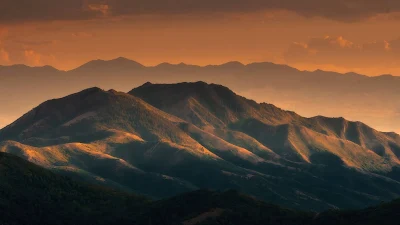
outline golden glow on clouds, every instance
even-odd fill
[[[2,48],[0,50],[0,63],[7,65],[10,64],[9,53]]]
[[[33,51],[34,50],[25,50],[24,53],[26,61],[29,65],[33,65],[36,66],[41,64],[41,56]]]
[[[49,21],[0,25],[0,64],[24,63],[33,66],[39,66],[49,64],[59,69],[68,70],[94,59],[110,59],[122,56],[135,60],[146,65],[155,65],[163,62],[178,63],[182,62],[199,65],[220,64],[229,61],[239,61],[246,63],[261,61],[269,61],[282,64],[287,64],[304,70],[324,69],[345,72],[353,71],[370,75],[389,74],[400,75],[400,66],[397,62],[400,56],[400,31],[396,29],[400,24],[394,15],[380,15],[364,20],[350,23],[320,18],[307,18],[286,10],[280,10],[245,13],[208,14],[203,17],[198,15],[163,15],[113,16],[113,10],[108,4],[87,4],[84,9],[101,13],[104,16],[89,20],[65,21]]]
[[[307,65],[311,64],[322,67],[328,65],[346,70],[350,70],[363,72],[367,71],[367,74],[382,74],[386,72],[398,72],[399,66],[397,63],[400,55],[400,39],[391,40],[375,41],[364,43],[355,43],[342,37],[343,36],[335,37],[326,36],[324,37],[311,38],[305,43],[294,42],[285,53],[285,60],[290,64],[300,64]],[[338,69],[334,69],[334,71],[339,71]]]
[[[99,12],[100,12],[105,16],[107,16],[109,13],[109,6],[105,4],[88,4],[87,6],[88,10]]]

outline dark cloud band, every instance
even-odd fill
[[[104,16],[138,15],[149,14],[165,15],[176,14],[187,14],[194,15],[208,13],[244,13],[268,10],[285,10],[292,11],[307,17],[323,17],[335,20],[344,21],[355,21],[364,19],[374,15],[400,11],[400,0],[67,0],[2,0],[0,10],[0,22],[5,23],[31,21],[56,20],[80,20],[91,19]]]

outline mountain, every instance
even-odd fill
[[[103,72],[107,72],[118,73],[119,71],[130,70],[141,69],[146,68],[141,64],[139,63],[129,59],[121,57],[107,61],[105,60],[99,60],[101,59],[91,61],[71,71],[72,72],[78,73],[83,72],[98,72],[99,70]]]
[[[94,60],[70,71],[59,71],[50,67],[4,66],[0,67],[0,101],[2,105],[0,112],[0,127],[7,125],[29,110],[49,98],[59,98],[68,94],[79,91],[88,87],[96,86],[106,89],[111,89],[127,91],[148,81],[156,83],[194,82],[200,80],[211,83],[218,83],[229,87],[241,95],[259,102],[267,102],[298,113],[308,117],[320,115],[335,117],[342,116],[353,121],[362,121],[378,130],[400,132],[400,93],[398,89],[400,78],[389,75],[370,77],[353,73],[343,74],[319,70],[313,71],[300,71],[285,65],[280,65],[264,62],[245,65],[238,62],[231,62],[221,65],[199,66],[189,65],[181,63],[176,65],[165,63],[155,66],[146,67],[134,61],[122,57],[111,60]],[[36,91],[40,87],[40,91]],[[27,97],[26,93],[30,93]]]
[[[359,122],[351,122],[341,118],[328,118],[322,117],[306,118],[265,103],[260,104],[236,94],[225,86],[197,82],[168,85],[146,83],[127,94],[113,90],[105,91],[99,88],[90,88],[62,98],[46,101],[0,131],[0,152],[11,153],[59,173],[84,181],[142,194],[157,199],[173,196],[180,193],[200,189],[211,189],[218,190],[235,189],[270,202],[294,208],[318,210],[333,208],[359,208],[396,198],[400,195],[399,163],[398,158],[400,138],[397,134],[379,132]]]
[[[322,117],[304,118],[293,112],[285,111],[270,104],[263,103],[259,104],[236,94],[225,86],[198,82],[196,83],[164,84],[146,84],[134,89],[129,93],[142,99],[160,109],[230,141],[236,141],[226,137],[225,132],[233,132],[251,137],[282,157],[296,161],[311,162],[315,154],[325,151],[340,157],[348,166],[372,170],[389,170],[388,166],[398,165],[399,147],[398,135],[391,136],[377,131],[359,122],[350,122],[342,118],[330,118]],[[380,168],[369,168],[372,163]],[[366,159],[368,163],[364,164]]]
[[[177,116],[200,127],[210,126],[213,127],[226,127],[228,124],[236,122],[244,118],[253,118],[258,119],[269,124],[278,124],[290,122],[296,118],[300,118],[297,114],[281,110],[271,105],[265,104],[258,104],[254,101],[249,100],[236,94],[226,87],[220,85],[208,84],[204,82],[197,82],[195,83],[161,84],[160,85],[148,83],[134,89],[128,93],[139,97],[160,109]]]
[[[264,202],[232,190],[221,192],[206,190],[200,190],[157,201],[152,201],[147,198],[98,186],[88,185],[57,174],[12,155],[0,152],[0,224],[10,224],[14,225],[25,224],[40,225],[55,224],[63,225],[74,224],[91,224],[95,225],[106,224],[156,224],[182,224],[186,225],[197,224],[248,224],[323,225],[337,224],[348,225],[352,224],[361,225],[393,225],[398,224],[399,200],[360,210],[345,211],[333,210],[320,213],[301,211],[284,208]]]
[[[117,156],[123,153],[132,158],[140,154],[142,158],[134,158],[142,163],[147,160],[160,161],[165,153],[171,152],[176,154],[178,159],[186,157],[191,149],[185,148],[185,142],[191,143],[190,139],[173,125],[177,119],[154,108],[137,98],[111,90],[107,92],[97,88],[91,88],[58,100],[50,100],[40,105],[9,126],[0,131],[0,140],[5,140],[0,145],[0,151],[10,152],[24,157],[40,165],[60,170],[67,173],[77,173],[81,176],[87,176],[92,179],[108,182],[116,182],[128,189],[132,189],[136,192],[158,197],[195,189],[194,185],[160,174],[145,172]],[[143,155],[143,151],[149,150],[158,145],[163,146],[166,151]],[[162,163],[171,164],[177,163],[172,160],[166,160]],[[159,189],[158,185],[163,185],[166,189]],[[138,148],[138,152],[131,150],[133,148]],[[207,151],[201,155],[207,157]],[[123,150],[128,148],[132,151]]]

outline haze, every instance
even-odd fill
[[[144,1],[140,0],[82,0],[62,1],[42,0],[33,2],[9,0],[3,0],[0,9],[0,65],[24,64],[30,66],[40,66],[49,65],[61,70],[71,70],[91,60],[98,59],[110,60],[119,57],[124,57],[135,60],[147,66],[151,66],[166,62],[199,65],[220,64],[231,61],[239,61],[245,64],[256,62],[270,62],[287,65],[302,70],[314,70],[319,69],[344,73],[352,71],[370,76],[375,76],[385,74],[400,75],[399,57],[400,53],[400,30],[396,29],[400,24],[400,2],[395,0],[376,1],[372,0],[361,1],[355,0],[308,0],[304,1],[284,0],[186,1],[181,0],[170,2],[159,0]],[[287,109],[294,110],[304,116],[311,116],[321,114],[329,116],[343,116],[350,119],[363,121],[380,130],[400,132],[398,126],[390,124],[397,115],[400,107],[396,102],[391,102],[391,109],[378,107],[360,110],[339,105],[335,108],[311,108],[308,104],[303,104],[290,96],[286,99],[267,96],[266,89],[253,90],[238,90],[241,94],[259,101],[267,101]],[[13,110],[5,109],[0,117],[0,127],[5,126],[39,103],[50,98],[60,97],[70,92],[65,91],[61,93],[52,92],[31,94],[19,102],[15,102]],[[42,85],[50,86],[54,85],[43,80]],[[140,83],[128,85],[131,89]],[[29,98],[40,94],[40,98]],[[388,99],[378,99],[383,102]],[[296,100],[296,107],[292,104]],[[203,80],[200,76],[197,80]]]

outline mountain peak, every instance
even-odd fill
[[[201,127],[204,126],[224,127],[240,120],[252,117],[265,121],[272,121],[277,122],[290,119],[295,114],[284,111],[272,105],[266,106],[238,95],[228,88],[224,86],[216,84],[209,84],[202,81],[196,82],[187,82],[175,84],[163,84],[143,85],[132,90],[128,93],[142,99],[156,107],[178,117]],[[176,111],[178,107],[184,108],[182,110]]]
[[[147,87],[153,85],[153,83],[149,82],[147,82],[142,85],[138,87]]]
[[[119,57],[108,61],[109,62],[115,63],[128,64],[133,64],[139,66],[143,66],[143,65],[133,60],[123,57]]]
[[[116,58],[110,61],[133,61],[129,59],[124,57],[119,57],[117,58]]]
[[[108,71],[108,70],[127,69],[136,69],[143,68],[145,67],[141,64],[135,61],[123,57],[119,57],[111,60],[103,60],[99,59],[90,61],[77,68],[71,71],[95,71],[99,69]]]
[[[105,92],[104,90],[98,87],[92,87],[85,89],[76,93],[69,95],[63,98],[60,99],[66,99],[72,96],[77,96],[82,97],[87,96],[92,94]],[[52,101],[51,99],[50,101]]]
[[[220,65],[220,67],[229,67],[240,68],[245,66],[244,64],[238,61],[231,61]]]
[[[115,94],[120,93],[114,89],[111,89],[107,91],[110,93]]]
[[[201,68],[200,66],[188,64],[182,62],[178,64],[174,64],[166,62],[163,62],[153,67],[153,68],[162,69],[166,69],[170,70],[170,69],[174,70],[179,69],[177,70],[184,69],[188,69]]]
[[[233,65],[244,66],[244,64],[238,61],[231,61],[229,62],[228,62],[224,64],[221,65]]]
[[[13,64],[15,65],[5,66],[0,66],[0,71],[3,70],[12,70],[20,72],[22,71],[37,72],[41,72],[39,73],[46,72],[50,73],[53,72],[59,72],[61,71],[49,65],[39,66],[29,66],[22,64]]]
[[[4,135],[0,135],[0,141],[5,140],[25,140],[38,137],[43,138],[39,141],[46,141],[57,135],[73,137],[81,135],[91,135],[95,133],[99,130],[105,131],[109,129],[117,129],[124,132],[128,131],[134,133],[143,132],[141,137],[146,137],[153,141],[156,138],[167,138],[169,134],[165,131],[157,133],[151,131],[143,130],[149,120],[154,123],[163,124],[165,130],[171,130],[174,128],[165,128],[171,126],[170,121],[179,121],[176,117],[171,116],[152,107],[140,99],[131,95],[111,89],[106,91],[97,87],[92,87],[70,95],[60,98],[46,101],[27,113],[12,124],[3,129]]]
[[[135,92],[148,91],[152,91],[159,90],[171,92],[171,93],[178,92],[182,94],[182,97],[186,96],[186,97],[194,95],[201,95],[208,91],[212,89],[219,88],[221,88],[226,89],[230,91],[228,88],[221,85],[213,84],[209,84],[203,81],[199,81],[195,82],[184,82],[173,84],[154,84],[150,82],[147,82],[140,86],[131,90],[129,93],[133,94]]]

